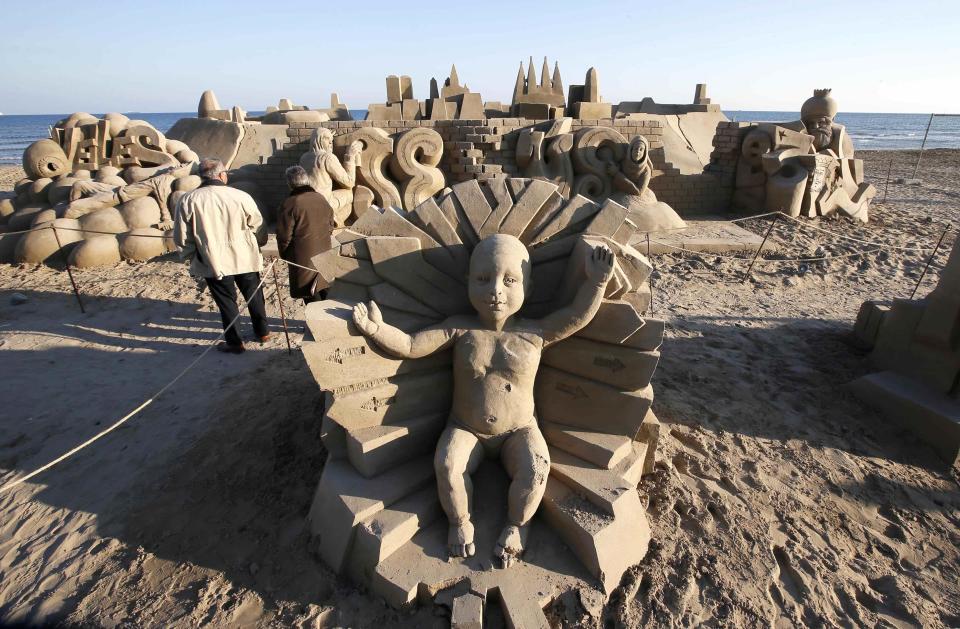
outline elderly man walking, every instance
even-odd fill
[[[288,265],[291,297],[304,299],[305,304],[325,296],[324,286],[318,284],[319,274],[308,269],[313,267],[311,258],[333,247],[332,232],[335,225],[334,211],[329,201],[312,187],[309,175],[302,166],[292,166],[285,171],[290,194],[280,207],[277,214],[277,241],[280,257],[299,266]]]
[[[262,258],[255,233],[264,220],[253,198],[243,191],[227,186],[227,174],[221,161],[214,159],[205,159],[200,162],[199,173],[203,181],[199,188],[183,196],[177,206],[174,230],[174,239],[182,259],[191,261],[191,275],[203,276],[220,311],[225,333],[225,342],[218,344],[217,349],[229,353],[243,353],[244,346],[234,321],[239,314],[235,287],[239,287],[247,303],[256,338],[262,343],[270,338],[263,294],[259,287]]]

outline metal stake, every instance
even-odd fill
[[[893,158],[891,158],[888,163],[888,166],[885,183],[883,198],[881,202],[885,204],[887,198],[887,194],[890,180],[891,169],[892,171]]]
[[[652,276],[648,279],[651,294],[650,307],[650,312],[653,313],[654,311],[654,304],[653,283]],[[649,262],[651,254],[650,232],[646,232],[647,257]]]
[[[742,281],[743,284],[749,279],[754,265],[762,251],[765,244],[780,216],[778,212],[774,217],[764,237],[760,246],[756,252],[754,257],[751,262]]]
[[[275,283],[275,292],[280,312],[288,350],[288,354],[291,354],[292,352],[287,323],[282,303],[282,299],[280,295],[280,288],[276,268],[276,263],[272,267],[272,271]]]
[[[81,311],[81,313],[85,314],[85,310],[74,278],[72,272],[66,253],[59,238],[58,233],[55,227],[51,225],[59,250],[62,256],[74,293]]]
[[[921,161],[929,131],[933,121],[935,114],[931,113],[922,143],[918,157],[913,174],[913,179],[916,179],[919,167]]]
[[[951,224],[947,224],[937,243],[933,252],[927,261],[923,271],[909,298],[912,300],[919,288],[928,270],[942,243],[947,233],[951,228]]]

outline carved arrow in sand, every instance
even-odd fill
[[[585,391],[578,385],[571,385],[563,383],[557,383],[555,386],[556,390],[571,396],[575,399],[583,399],[588,397]]]
[[[627,366],[618,358],[611,358],[599,356],[594,358],[593,363],[596,366],[609,369],[615,373],[625,368]]]

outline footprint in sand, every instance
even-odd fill
[[[784,614],[791,618],[796,618],[803,601],[810,593],[805,578],[795,567],[791,556],[783,546],[775,544],[770,547],[775,561],[771,582],[769,586],[771,597],[783,610]]]
[[[711,455],[702,443],[699,438],[693,435],[687,434],[675,428],[670,430],[670,435],[676,439],[681,445],[705,457],[711,457]]]

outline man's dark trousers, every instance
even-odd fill
[[[252,272],[229,276],[225,276],[221,279],[213,278],[205,278],[214,300],[220,311],[223,325],[225,329],[225,340],[228,345],[235,346],[243,344],[238,330],[239,326],[239,319],[230,329],[226,328],[239,314],[237,303],[236,287],[239,287],[248,305],[248,309],[253,325],[256,336],[259,338],[268,335],[268,323],[265,308],[265,303],[262,289],[256,290],[261,280],[260,274],[256,272]]]

